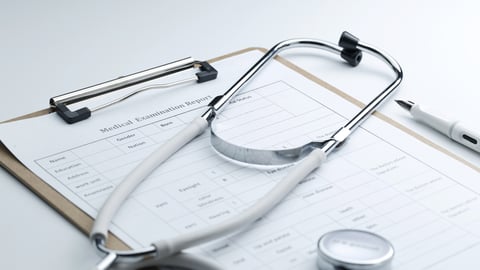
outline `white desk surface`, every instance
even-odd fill
[[[5,120],[47,107],[49,97],[188,56],[207,59],[244,48],[255,46],[268,48],[282,40],[295,37],[313,37],[337,42],[340,32],[347,30],[369,43],[385,49],[403,65],[405,80],[395,98],[404,98],[413,100],[470,123],[480,130],[477,118],[480,113],[479,101],[478,76],[480,59],[478,29],[480,18],[478,14],[479,5],[474,1],[463,0],[453,1],[377,1],[373,0],[357,1],[256,1],[151,1],[4,1],[0,9],[0,73],[1,79],[0,120]],[[0,170],[0,269],[90,269],[98,260],[86,237],[4,170]],[[358,89],[358,80],[369,78],[374,71],[367,66],[350,71],[336,62],[302,53],[286,53],[287,58],[363,101],[367,101],[380,88]],[[384,113],[476,165],[480,167],[480,155],[463,147],[415,122],[393,102],[389,101],[380,109]],[[475,253],[471,251],[470,258],[440,264],[437,269],[453,269],[476,265]]]

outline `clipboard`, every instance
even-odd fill
[[[0,142],[0,165],[23,184],[76,227],[87,236],[93,223],[92,218],[57,191],[37,176],[26,167]],[[428,145],[473,169],[480,172],[480,168],[443,148],[385,115],[375,111],[375,116],[390,124],[422,142]],[[292,70],[302,75],[308,79],[331,91],[359,107],[364,107],[363,103],[335,87],[322,80],[310,73],[281,57],[277,56],[276,60]],[[266,52],[267,50],[263,48],[251,47],[211,59],[207,62],[212,63],[255,50]],[[110,233],[107,245],[115,249],[124,250],[130,249],[130,247],[117,237]],[[50,108],[20,116],[4,122],[16,121],[48,114],[54,111]]]

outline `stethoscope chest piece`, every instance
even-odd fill
[[[317,246],[317,262],[319,270],[336,270],[340,269],[349,270],[385,270],[389,269],[394,255],[394,249],[390,242],[384,238],[374,233],[358,230],[344,229],[329,232],[323,235],[319,240]]]

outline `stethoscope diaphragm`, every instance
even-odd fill
[[[320,270],[335,270],[339,269],[350,270],[389,270],[394,254],[394,249],[391,243],[386,239],[376,234],[367,231],[348,229],[342,229],[328,232],[319,238],[317,245],[317,265]]]

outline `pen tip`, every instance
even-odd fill
[[[411,101],[399,100],[395,100],[397,103],[398,104],[403,108],[409,111],[410,111],[410,110],[415,103]]]

